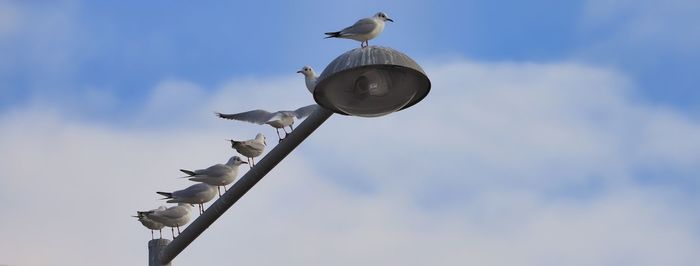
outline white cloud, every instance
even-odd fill
[[[367,264],[436,265],[690,265],[698,260],[696,198],[685,198],[676,193],[699,184],[678,183],[660,187],[639,182],[638,171],[657,167],[697,176],[700,157],[699,124],[676,111],[635,102],[633,86],[623,75],[612,70],[572,64],[489,64],[458,62],[426,68],[433,82],[432,92],[424,102],[404,111],[377,120],[334,116],[177,259],[175,264],[219,264],[223,261],[261,265],[346,265]],[[97,259],[112,265],[139,264],[145,262],[148,232],[128,216],[136,209],[156,206],[154,191],[185,187],[189,181],[176,179],[179,168],[203,167],[226,159],[232,152],[222,139],[258,133],[274,134],[272,128],[215,119],[211,111],[231,112],[256,108],[291,109],[311,101],[298,76],[284,78],[239,80],[221,86],[215,95],[207,95],[196,85],[185,81],[165,82],[157,87],[143,117],[161,117],[157,113],[174,110],[193,122],[173,125],[117,129],[66,119],[60,111],[32,111],[32,106],[0,116],[0,166],[3,170],[0,186],[1,213],[0,234],[14,242],[0,241],[2,265],[84,265]],[[351,189],[356,181],[368,186],[368,192]],[[586,197],[575,196],[590,189]]]
[[[148,103],[144,108],[136,123],[145,125],[152,124],[172,124],[187,123],[203,116],[203,113],[191,112],[199,108],[209,100],[200,86],[187,81],[181,80],[167,80],[157,84],[151,93]]]

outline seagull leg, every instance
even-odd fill
[[[278,136],[279,140],[280,143],[282,139],[283,139],[280,134],[279,129],[280,128],[276,128],[276,132]],[[286,134],[286,131],[285,132]]]
[[[182,232],[180,232],[179,224],[177,227],[178,235]]]
[[[162,229],[163,228],[159,229],[159,233],[160,239],[164,238],[162,236]]]
[[[293,128],[293,124],[292,124],[290,125],[289,126],[291,131],[290,132],[294,130]]]
[[[217,186],[217,189],[219,197],[221,197],[220,186]]]
[[[285,127],[282,128],[285,134],[285,139],[289,134],[289,132],[287,132]]]
[[[153,230],[151,230],[152,238],[153,241],[154,239],[154,234]]]
[[[174,228],[172,227],[171,226],[171,231],[173,239],[175,238],[174,232]]]
[[[224,184],[224,188],[225,192],[227,192],[227,188]]]

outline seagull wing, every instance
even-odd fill
[[[299,119],[306,117],[312,113],[316,108],[318,105],[314,104],[306,106],[297,109],[294,111],[293,112],[295,116]]]
[[[206,175],[212,177],[219,177],[228,174],[231,170],[231,168],[225,165],[221,164],[217,164],[212,166],[211,166],[206,169],[204,169],[200,172],[196,172],[199,174]]]
[[[267,111],[258,109],[256,110],[245,112],[233,114],[229,114],[217,113],[220,118],[242,121],[259,124],[263,124],[271,119],[275,115]]]
[[[377,24],[374,19],[370,18],[359,19],[354,25],[348,27],[341,30],[340,35],[362,35],[371,33],[377,26]]]
[[[265,146],[263,143],[258,142],[254,140],[250,140],[242,143],[242,145],[248,148],[248,149],[259,150],[264,150]]]
[[[157,211],[153,214],[156,216],[162,217],[170,219],[176,219],[181,217],[187,215],[187,211],[183,208],[176,206],[175,206],[162,211]]]

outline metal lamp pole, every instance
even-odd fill
[[[377,117],[408,108],[425,98],[430,90],[430,81],[420,66],[408,56],[396,50],[386,47],[370,46],[351,50],[339,56],[329,64],[320,76],[314,90],[314,99],[320,106],[282,141],[273,149],[170,243],[162,239],[149,241],[149,266],[163,266],[167,265],[227,210],[335,112],[339,114],[366,117]]]
[[[159,239],[149,241],[149,265],[154,266],[162,266],[169,265],[172,260],[190,244],[238,200],[245,194],[292,151],[334,113],[329,110],[319,106],[315,111],[298,126],[283,140],[276,146],[225,193],[208,208],[171,242],[164,247]]]

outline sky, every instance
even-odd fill
[[[196,169],[227,161],[234,154],[224,139],[247,139],[259,132],[267,135],[271,149],[276,141],[271,127],[216,119],[212,112],[294,109],[314,102],[297,70],[307,64],[320,72],[337,55],[360,46],[353,40],[323,39],[323,32],[338,30],[382,10],[395,20],[370,44],[391,47],[407,54],[421,64],[433,84],[429,96],[411,108],[379,118],[360,118],[334,115],[243,198],[173,261],[173,265],[358,265],[695,265],[700,259],[700,96],[700,15],[700,2],[679,0],[553,1],[388,1],[200,2],[173,0],[136,1],[0,1],[0,177],[0,265],[93,265],[97,259],[104,265],[145,265],[150,232],[131,217],[135,212],[164,204],[154,192],[180,189],[190,185],[177,169]]]

